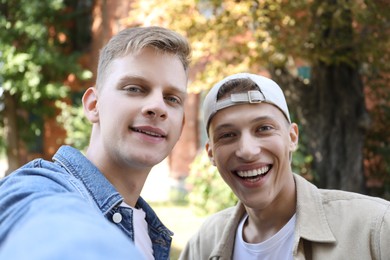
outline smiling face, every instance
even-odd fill
[[[180,136],[184,122],[184,102],[186,97],[187,75],[179,58],[173,54],[158,52],[151,48],[146,48],[135,54],[129,54],[123,57],[117,58],[109,65],[107,76],[100,89],[90,88],[86,93],[83,101],[87,116],[94,125],[91,140],[90,149],[91,159],[101,170],[114,167],[124,169],[149,169],[167,157],[178,140]]]
[[[263,210],[281,203],[288,203],[294,200],[295,187],[290,164],[290,154],[296,149],[298,138],[298,130],[296,124],[289,124],[281,111],[273,105],[265,103],[258,104],[241,104],[226,108],[217,112],[210,122],[209,133],[209,140],[206,145],[206,149],[211,160],[218,169],[224,180],[246,207]]]

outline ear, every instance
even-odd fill
[[[88,120],[92,123],[97,123],[99,120],[99,113],[97,105],[98,102],[97,97],[97,89],[94,87],[89,87],[85,92],[82,98],[83,107],[84,109],[84,113]]]
[[[297,147],[298,147],[299,133],[298,127],[296,123],[292,123],[290,126],[289,134],[290,140],[290,151],[292,152],[296,151]]]
[[[205,145],[205,148],[208,155],[210,161],[213,166],[216,166],[215,161],[213,155],[212,148],[210,144],[210,141],[208,140]]]

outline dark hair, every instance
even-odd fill
[[[241,93],[246,92],[252,90],[259,90],[261,93],[261,90],[259,86],[249,78],[240,78],[236,79],[233,79],[226,82],[222,85],[218,91],[217,96],[217,100],[225,99],[228,95],[237,93]],[[288,118],[284,115],[286,119],[287,125],[290,125],[290,122]],[[209,123],[208,123],[207,128],[207,132],[209,128]],[[282,110],[283,114],[285,113]],[[211,119],[210,118],[209,122],[211,121]]]
[[[217,100],[223,99],[223,98],[227,97],[227,95],[235,93],[240,93],[252,90],[259,90],[259,88],[255,82],[248,78],[241,78],[237,79],[233,79],[228,81],[221,86],[218,92],[217,96]]]

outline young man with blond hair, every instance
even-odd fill
[[[170,30],[159,27],[139,27],[122,30],[110,40],[100,53],[96,85],[87,89],[82,99],[85,115],[92,124],[92,130],[89,146],[85,155],[70,146],[62,146],[53,157],[53,162],[40,159],[32,161],[5,178],[0,183],[0,259],[169,259],[172,232],[162,224],[152,209],[140,196],[143,186],[152,167],[167,157],[180,137],[184,122],[184,105],[186,94],[190,48],[185,38]]]

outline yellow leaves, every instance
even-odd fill
[[[285,26],[294,26],[296,22],[295,21],[292,17],[288,16],[285,16],[282,20],[282,24]]]
[[[189,0],[167,0],[163,1],[153,0],[147,1],[134,1],[133,6],[134,7],[127,18],[122,21],[126,25],[140,24],[144,26],[157,25],[163,26],[169,28],[175,29],[176,31],[185,35],[187,34],[187,28],[191,27],[192,24],[197,23],[204,23],[205,21],[204,17],[201,17],[196,7],[195,1]]]
[[[257,49],[258,47],[258,43],[256,41],[252,40],[251,40],[247,42],[247,45],[249,49]]]
[[[172,0],[160,1],[156,0],[142,1],[134,1],[134,7],[126,21],[129,25],[133,24],[144,25],[162,25],[185,35],[190,41],[192,48],[192,67],[195,71],[195,77],[191,79],[190,92],[198,92],[208,89],[222,77],[236,72],[260,70],[268,62],[269,58],[275,51],[275,43],[270,32],[270,28],[281,25],[273,23],[272,19],[276,17],[274,12],[280,9],[280,1],[265,0],[261,1],[241,1],[229,0],[219,1]],[[286,17],[284,23],[289,23],[293,22],[292,18]]]
[[[242,1],[238,2],[233,0],[227,0],[223,2],[223,7],[225,10],[229,10],[233,13],[242,13],[246,11],[247,11],[250,6],[250,5],[249,1]]]

